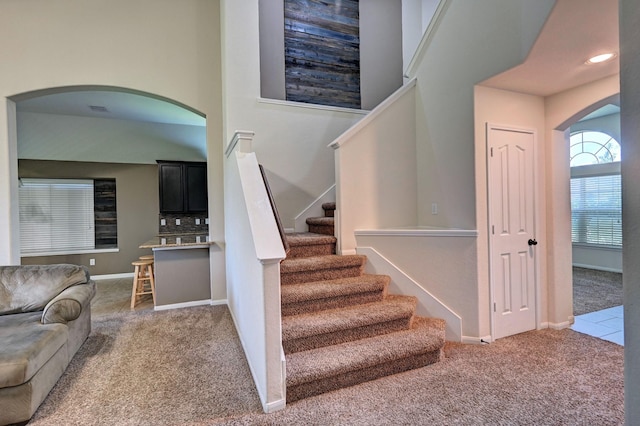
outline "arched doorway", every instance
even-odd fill
[[[75,86],[34,91],[11,97],[15,105],[16,170],[19,178],[57,179],[112,180],[117,198],[117,245],[109,250],[71,250],[61,253],[38,253],[27,257],[19,253],[21,263],[72,263],[90,266],[92,274],[110,275],[129,272],[131,259],[138,258],[138,245],[158,233],[158,205],[157,160],[198,161],[207,162],[206,120],[203,114],[178,102],[149,93],[111,86]],[[18,216],[22,224],[24,214],[21,210]],[[19,202],[12,205],[12,209],[19,210]]]

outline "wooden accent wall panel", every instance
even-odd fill
[[[96,248],[110,248],[117,247],[117,220],[116,197],[116,179],[94,179],[94,211],[95,233],[95,244]]]
[[[352,108],[361,108],[360,90],[359,9],[359,0],[285,0],[285,86],[286,100]]]

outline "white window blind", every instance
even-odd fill
[[[93,180],[60,179],[29,179],[23,178],[19,189],[21,254],[54,254],[62,252],[79,252],[85,250],[93,250],[95,246],[94,215],[94,187]]]
[[[622,247],[621,183],[621,177],[618,173],[614,175],[607,175],[571,178],[572,232],[572,242],[577,243],[616,246]]]

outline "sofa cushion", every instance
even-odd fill
[[[33,376],[68,340],[68,326],[61,324],[48,324],[44,325],[40,323],[41,312],[0,316],[0,359],[0,387],[17,386],[30,380]]]
[[[0,315],[43,310],[48,302],[65,289],[76,284],[87,282],[90,278],[88,271],[85,267],[74,265],[62,264],[58,265],[6,266],[0,268]]]

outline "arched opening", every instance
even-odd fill
[[[603,106],[600,102],[597,109],[583,112],[568,127],[566,142],[569,152],[567,164],[569,168],[571,217],[572,269],[573,314],[576,320],[571,329],[623,345],[622,242],[622,202],[620,161],[622,157],[620,135],[620,111],[615,97]]]
[[[140,244],[159,233],[160,220],[158,200],[158,160],[200,162],[207,162],[206,133],[206,117],[200,112],[179,102],[157,95],[121,87],[86,85],[54,88],[23,93],[10,98],[15,104],[15,133],[17,176],[23,180],[83,180],[92,184],[95,195],[97,186],[108,183],[104,199],[92,198],[96,245],[91,249],[75,250],[71,248],[63,251],[20,254],[21,263],[74,263],[88,266],[92,275],[117,275],[131,272],[131,260],[144,253],[138,248]],[[19,222],[23,223],[28,212],[19,200],[11,208],[18,210]],[[113,199],[111,216],[106,215],[104,203],[111,195]],[[98,236],[113,231],[106,239],[108,247],[97,245]]]

